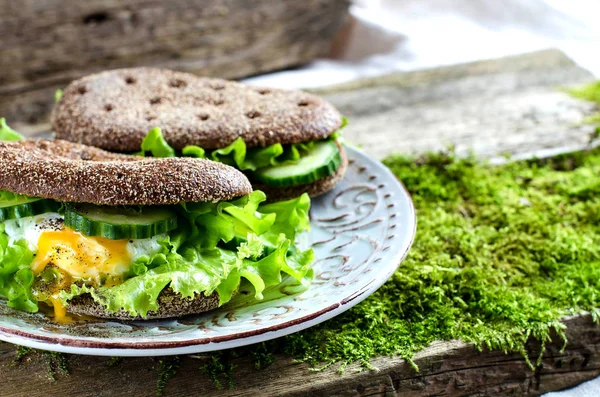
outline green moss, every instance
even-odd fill
[[[600,113],[597,113],[587,117],[583,120],[584,123],[591,124],[595,124],[600,123]]]
[[[596,127],[594,131],[591,133],[590,138],[590,142],[592,142],[600,138],[600,126],[598,127]],[[598,119],[597,122],[600,123],[600,115],[598,115]]]
[[[120,357],[111,357],[107,360],[106,365],[108,367],[113,367],[118,365],[122,362],[122,358]]]
[[[344,364],[355,361],[367,364],[373,356],[398,355],[408,359],[435,340],[459,339],[498,350],[525,353],[525,342],[531,336],[545,343],[553,331],[564,337],[564,328],[560,321],[563,316],[597,308],[600,289],[600,226],[600,151],[591,153],[563,156],[547,161],[518,162],[496,167],[482,165],[471,159],[456,159],[450,154],[428,155],[418,159],[397,156],[386,159],[385,163],[405,184],[412,194],[418,213],[418,229],[415,243],[407,259],[390,281],[368,299],[345,314],[304,332],[286,337],[281,350],[321,368],[334,363]]]
[[[21,363],[33,350],[33,349],[28,347],[22,346],[18,346],[16,350],[16,354],[14,359],[11,364],[13,365]]]
[[[255,369],[259,370],[267,368],[274,363],[274,357],[270,347],[265,343],[260,343],[253,347],[251,352],[253,359]]]
[[[566,90],[568,93],[577,98],[585,100],[596,103],[600,105],[600,81],[599,81],[580,87]],[[595,124],[600,123],[600,112],[597,112],[588,117],[585,118],[583,122],[586,123]]]
[[[47,365],[48,371],[48,375],[51,380],[56,381],[57,379],[57,374],[60,373],[66,375],[68,375],[70,372],[67,361],[67,358],[65,354],[54,352],[44,351],[43,354]]]
[[[159,360],[158,376],[157,385],[157,389],[156,393],[158,397],[162,396],[167,385],[169,380],[176,374],[181,364],[181,360],[179,356],[172,356]]]
[[[595,82],[578,88],[570,89],[568,91],[570,94],[578,98],[594,102],[600,103],[600,81]]]
[[[53,381],[57,381],[57,372],[66,375],[70,374],[66,355],[61,353],[45,351],[40,351],[24,346],[17,346],[15,358],[9,365],[10,366],[23,363],[26,357],[30,356],[32,353],[36,353],[42,356],[47,366],[48,377]]]
[[[232,376],[235,366],[231,360],[234,356],[237,356],[237,352],[231,351],[223,351],[214,353],[206,357],[206,362],[200,366],[200,372],[206,375],[218,389],[224,389],[224,384],[230,388],[234,386]],[[243,350],[247,352],[247,348]]]
[[[55,102],[59,102],[63,95],[63,90],[61,89],[59,89],[55,91],[54,98]]]

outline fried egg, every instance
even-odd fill
[[[41,273],[50,265],[66,275],[64,282],[69,283],[77,279],[83,279],[96,285],[100,283],[102,279],[121,280],[124,273],[128,271],[131,265],[135,260],[144,255],[151,256],[163,250],[158,240],[164,239],[166,234],[160,235],[147,239],[114,240],[98,237],[86,236],[69,228],[64,226],[64,219],[59,213],[46,213],[41,215],[5,221],[4,226],[4,233],[9,237],[9,243],[22,240],[26,241],[28,247],[35,255],[31,266],[33,273],[37,275]],[[45,302],[52,306],[54,313],[54,321],[61,323],[69,323],[75,321],[75,317],[67,314],[67,310],[56,293],[50,293],[45,297]]]
[[[95,279],[102,275],[119,276],[127,272],[131,263],[141,256],[146,255],[150,256],[160,252],[162,248],[158,241],[167,235],[160,235],[148,239],[114,240],[98,237],[89,237],[64,226],[63,217],[57,213],[47,213],[42,215],[5,221],[5,232],[8,236],[10,242],[21,240],[25,240],[30,250],[37,254],[31,266],[35,274],[40,273],[50,263],[75,278]]]

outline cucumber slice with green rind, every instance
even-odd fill
[[[4,221],[12,219],[16,219],[39,215],[44,213],[55,212],[59,209],[60,204],[54,201],[37,198],[24,197],[17,200],[5,201],[0,201],[0,221]]]
[[[331,140],[317,142],[308,152],[303,154],[299,161],[295,163],[263,168],[256,171],[252,174],[253,179],[270,186],[279,187],[285,187],[311,183],[334,174],[342,163],[342,157],[338,146],[336,142]]]
[[[126,239],[145,239],[169,232],[177,227],[177,216],[175,212],[163,207],[138,207],[140,208],[99,206],[89,204],[69,205],[65,211],[64,220],[66,226],[88,236],[97,236],[115,240]]]

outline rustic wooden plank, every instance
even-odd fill
[[[157,0],[92,0],[83,2],[76,0],[0,0],[0,101],[0,114],[12,120],[39,121],[46,117],[51,106],[54,91],[65,86],[69,81],[98,70],[139,65],[171,68],[203,75],[236,78],[305,63],[329,51],[332,38],[347,16],[348,0],[273,1],[263,0],[208,0],[204,1],[184,0],[161,1]]]
[[[591,75],[578,67],[562,54],[553,50],[511,58],[382,77],[327,89],[321,91],[352,119],[345,134],[349,141],[360,144],[368,151],[379,157],[397,151],[420,151],[439,148],[446,141],[456,143],[458,152],[463,154],[472,142],[476,153],[493,158],[507,150],[519,156],[526,156],[541,149],[562,150],[585,146],[591,127],[578,124],[592,109],[592,105],[572,99],[555,88],[562,86],[582,83],[592,79]],[[396,357],[379,357],[371,360],[377,371],[364,370],[357,364],[350,365],[341,376],[334,367],[320,372],[310,372],[306,364],[295,364],[290,357],[277,357],[274,366],[264,371],[256,371],[248,358],[236,359],[233,380],[236,385],[233,389],[217,389],[205,375],[200,374],[199,367],[206,358],[199,356],[182,357],[180,369],[165,390],[165,396],[184,396],[203,393],[215,396],[412,396],[437,394],[460,395],[534,395],[575,385],[600,374],[600,330],[588,314],[564,319],[569,343],[563,352],[561,341],[557,339],[549,346],[540,367],[531,370],[521,355],[485,350],[480,352],[472,345],[458,341],[438,342],[418,353],[414,360],[421,370],[417,373],[407,362]],[[121,395],[154,395],[156,388],[158,359],[125,359],[118,366],[108,367],[106,358],[67,356],[72,375],[58,374],[58,382],[49,381],[43,354],[36,353],[19,365],[7,366],[15,357],[15,347],[0,343],[0,379],[4,379],[2,392],[8,395],[32,397],[63,394],[84,396]],[[527,345],[530,357],[537,357],[541,348],[534,340]],[[44,130],[44,125],[35,125],[28,131],[38,133]]]
[[[517,158],[529,157],[533,154],[544,156],[581,149],[587,145],[593,126],[580,124],[595,105],[577,100],[561,92],[559,88],[593,81],[593,75],[576,65],[560,51],[550,50],[491,61],[484,61],[435,69],[393,74],[384,77],[364,80],[327,88],[317,91],[336,105],[349,119],[350,123],[344,133],[348,140],[380,159],[393,152],[418,153],[441,150],[452,143],[458,155],[464,155],[472,151],[481,156],[501,160],[506,152]]]
[[[541,366],[532,371],[521,355],[486,350],[478,351],[474,346],[457,341],[435,343],[415,356],[414,361],[420,367],[417,373],[407,361],[392,357],[379,357],[371,362],[378,370],[366,370],[355,364],[348,366],[342,375],[336,374],[336,367],[320,372],[310,372],[305,364],[296,364],[288,357],[278,356],[273,367],[260,371],[255,370],[248,358],[235,359],[233,376],[234,388],[219,389],[198,369],[205,359],[198,356],[183,357],[179,371],[170,381],[165,391],[166,396],[185,396],[202,391],[216,397],[225,396],[268,396],[297,397],[309,395],[334,397],[367,396],[380,396],[459,395],[468,394],[487,395],[508,394],[536,396],[542,393],[575,385],[600,374],[600,330],[588,314],[565,319],[569,343],[562,352],[562,341],[556,337],[548,347]],[[5,343],[0,345],[0,376],[3,381],[2,393],[16,397],[32,397],[52,395],[104,396],[115,395],[154,395],[156,388],[158,360],[150,358],[128,358],[111,368],[106,358],[83,356],[67,356],[71,375],[58,374],[56,382],[49,380],[46,360],[42,354],[36,353],[28,357],[21,364],[9,365],[15,359],[15,349]],[[527,349],[533,360],[539,355],[540,345],[532,340]]]

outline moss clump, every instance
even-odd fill
[[[107,359],[106,364],[107,367],[114,367],[118,365],[122,362],[122,358],[120,357],[109,357],[111,358]]]
[[[181,360],[179,356],[175,356],[171,357],[167,357],[159,360],[158,376],[156,393],[158,397],[162,396],[167,385],[169,380],[174,376],[175,376],[181,364]]]
[[[593,102],[600,105],[600,81],[599,81],[580,87],[567,90],[568,93],[577,98]],[[600,123],[600,112],[597,112],[584,119],[584,123],[588,123],[595,124]]]
[[[48,377],[53,381],[57,381],[57,372],[65,375],[69,375],[70,371],[68,366],[67,357],[65,354],[54,352],[37,350],[23,346],[17,346],[15,357],[8,365],[11,366],[23,363],[32,353],[37,354],[42,356],[46,364]]]
[[[69,375],[70,371],[68,365],[67,358],[65,354],[54,352],[44,351],[43,354],[47,365],[48,373],[49,378],[53,381],[57,381],[57,373],[60,373],[64,375]]]
[[[264,343],[261,343],[253,346],[251,353],[253,358],[254,368],[258,370],[264,369],[268,367],[273,364],[275,359],[271,349],[270,349],[268,345]]]
[[[28,347],[22,346],[18,346],[16,350],[16,354],[14,359],[11,364],[14,365],[21,363],[33,350],[33,349]]]
[[[410,360],[414,353],[436,340],[460,339],[493,349],[525,353],[525,344],[530,335],[543,342],[548,341],[553,331],[564,336],[561,318],[570,314],[595,310],[600,296],[600,181],[600,151],[563,156],[548,161],[516,162],[497,167],[482,165],[473,159],[457,159],[451,154],[428,155],[418,159],[398,156],[387,158],[384,162],[405,184],[412,194],[418,213],[418,230],[414,245],[407,259],[390,281],[368,299],[345,314],[304,332],[289,336],[271,346],[322,368],[332,363],[367,362],[374,356],[399,355]]]
[[[568,91],[570,94],[578,98],[593,102],[600,103],[600,81],[595,82],[578,88],[570,89]]]
[[[237,352],[229,351],[216,352],[205,357],[206,361],[200,367],[200,372],[206,375],[214,384],[219,389],[223,389],[225,384],[228,388],[232,388],[234,385],[232,376],[235,366],[231,360],[233,357],[237,357]],[[258,348],[260,350],[260,344]]]

